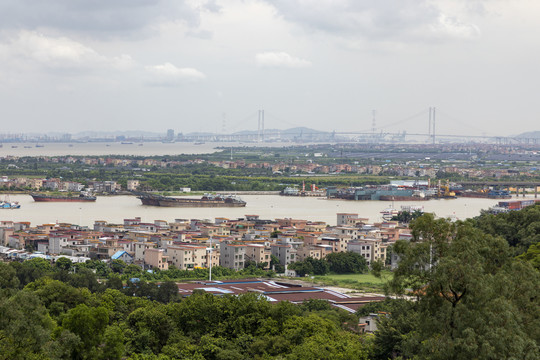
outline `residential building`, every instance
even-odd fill
[[[161,270],[168,270],[168,257],[165,253],[165,249],[148,248],[145,253],[144,260],[145,265],[154,268]]]
[[[244,269],[245,262],[246,246],[242,244],[237,244],[225,242],[220,243],[220,264],[221,266],[236,270]]]

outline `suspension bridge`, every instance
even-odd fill
[[[483,143],[503,145],[540,145],[540,138],[528,137],[504,136],[487,134],[481,129],[476,128],[466,122],[458,120],[440,111],[434,107],[430,107],[417,113],[400,120],[377,126],[376,111],[372,114],[371,128],[358,130],[351,129],[344,131],[321,131],[300,127],[296,124],[285,120],[265,110],[259,110],[245,117],[231,127],[232,130],[237,129],[241,126],[245,128],[251,126],[256,122],[257,130],[248,130],[236,131],[227,133],[227,128],[224,117],[221,133],[209,133],[187,134],[182,136],[182,140],[187,141],[248,142],[255,142],[259,143],[280,141],[317,142],[347,142],[382,143],[402,143],[406,142],[439,144],[463,142],[472,143]],[[468,132],[468,134],[451,134],[437,131],[441,123],[450,123]],[[389,130],[398,126],[408,126],[414,121],[414,129],[421,128],[422,122],[427,119],[427,132],[416,131],[414,132]],[[265,116],[270,118],[273,124],[277,123],[292,127],[288,130],[265,129]],[[480,132],[482,135],[474,135],[473,132]]]

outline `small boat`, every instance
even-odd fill
[[[10,201],[9,196],[6,196],[4,200],[0,202],[0,209],[19,209],[21,206],[17,201],[13,202]]]
[[[387,208],[380,212],[382,216],[383,220],[389,221],[392,220],[393,217],[398,215],[399,213],[399,211],[397,209],[393,208]]]
[[[40,148],[45,146],[41,144],[36,144],[35,147]]]
[[[0,209],[18,209],[22,206],[17,202],[8,202],[2,201],[4,202],[0,202]]]

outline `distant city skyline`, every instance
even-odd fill
[[[3,126],[2,133],[77,133],[81,131],[154,131],[232,133],[243,130],[257,130],[257,111],[265,109],[265,128],[281,129],[306,127],[322,131],[360,131],[428,133],[428,108],[437,107],[436,130],[440,134],[506,136],[540,130],[538,116],[534,108],[540,76],[537,60],[540,49],[536,37],[539,27],[540,3],[528,0],[505,1],[501,0],[382,1],[354,0],[327,1],[307,0],[167,0],[96,2],[5,0],[0,5],[0,114]]]

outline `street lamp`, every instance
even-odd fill
[[[212,281],[212,251],[215,250],[211,247],[207,247],[209,248],[206,248],[207,255],[207,259],[209,255],[210,262],[209,269],[209,281]]]

